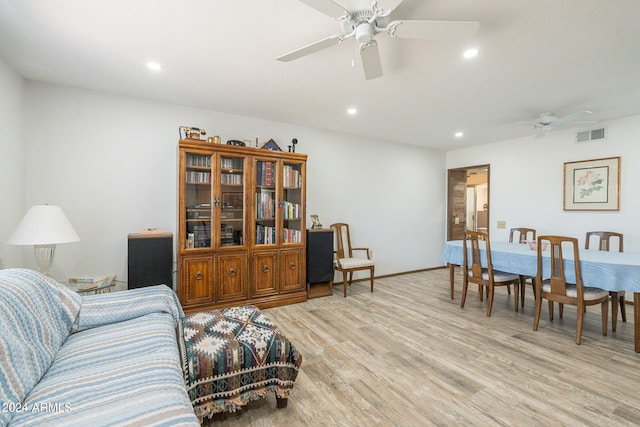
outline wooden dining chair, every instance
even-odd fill
[[[528,240],[536,240],[536,230],[531,228],[511,228],[509,236],[509,243],[514,243],[514,236],[517,232],[518,238],[518,243],[523,244],[527,243]],[[530,283],[535,296],[535,276],[522,276],[522,283],[520,292],[521,306],[524,307],[525,294],[526,284]]]
[[[477,284],[486,289],[488,302],[487,309],[487,316],[491,316],[493,302],[494,300],[494,290],[496,286],[505,286],[514,285],[514,299],[515,311],[518,312],[518,292],[520,283],[520,275],[507,273],[493,269],[491,257],[490,242],[488,233],[483,231],[474,231],[466,230],[463,242],[463,286],[461,302],[461,308],[464,308],[467,292],[469,282]],[[486,257],[486,261],[482,263],[481,252],[482,247],[485,249]],[[481,290],[480,295],[482,300],[483,293]],[[470,255],[468,248],[470,245]]]
[[[571,237],[546,235],[538,237],[537,244],[536,306],[533,328],[534,332],[538,330],[542,304],[542,299],[548,299],[549,319],[553,322],[554,310],[554,302],[560,303],[559,312],[562,319],[564,303],[577,306],[576,344],[580,345],[586,307],[601,304],[602,324],[602,332],[605,337],[607,332],[608,305],[609,295],[608,291],[598,288],[584,287],[581,279],[578,240]],[[573,252],[573,258],[575,279],[574,284],[568,283],[565,274],[563,250],[563,244],[565,249],[571,248]],[[549,241],[550,255],[547,266],[543,260],[542,252],[543,241]]]
[[[514,236],[517,232],[518,236],[518,243],[525,243],[529,240],[536,240],[536,230],[531,228],[510,228],[509,243],[513,243]]]
[[[352,247],[349,228],[349,225],[345,223],[335,223],[330,226],[334,231],[336,238],[335,263],[335,270],[342,272],[343,278],[344,297],[346,298],[347,294],[347,285],[351,286],[354,271],[369,270],[371,291],[373,293],[374,285],[374,277],[375,265],[370,252],[369,248],[361,247]],[[366,257],[357,257],[353,255],[356,251],[364,252]],[[350,275],[347,284],[347,273]]]
[[[585,249],[590,249],[591,238],[597,239],[597,244],[598,250],[604,251],[608,251],[612,248],[611,243],[613,240],[614,246],[617,242],[617,252],[624,252],[623,239],[623,234],[615,232],[597,231],[586,232]],[[620,308],[621,317],[623,322],[626,322],[625,293],[624,291],[616,292],[610,291],[612,314],[612,331],[616,332],[618,312],[618,305]]]

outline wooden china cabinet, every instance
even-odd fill
[[[305,301],[307,297],[306,286],[305,241],[305,209],[306,155],[261,149],[208,143],[204,141],[187,139],[179,141],[178,150],[179,165],[178,200],[178,295],[186,313],[249,304],[263,308]]]

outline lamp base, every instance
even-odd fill
[[[36,263],[40,272],[48,277],[49,272],[54,260],[56,244],[48,244],[46,245],[34,245],[34,252]]]

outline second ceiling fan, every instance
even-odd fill
[[[402,0],[389,0],[385,3],[392,3],[389,9],[380,8],[377,1],[373,1],[368,9],[349,9],[332,0],[299,0],[303,3],[329,16],[337,19],[341,24],[342,33],[333,35],[305,46],[281,56],[275,59],[281,61],[288,62],[338,44],[348,39],[352,38],[359,43],[359,51],[366,80],[378,78],[383,75],[381,61],[375,36],[382,32],[393,38],[402,38],[432,40],[459,40],[472,37],[477,31],[479,26],[479,22],[457,21],[440,21],[389,19]]]

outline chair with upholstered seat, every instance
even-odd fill
[[[577,306],[576,344],[580,345],[586,307],[601,304],[602,326],[602,332],[606,337],[607,333],[608,303],[609,297],[608,291],[598,288],[584,287],[581,279],[578,240],[569,236],[538,236],[537,246],[536,306],[533,328],[534,332],[538,330],[542,304],[542,299],[547,299],[549,308],[549,319],[553,322],[554,310],[554,302],[560,303],[559,311],[561,319],[563,315],[563,307],[566,304]],[[565,276],[565,258],[562,250],[572,250],[574,271]],[[542,253],[543,241],[549,242],[549,258],[543,259]]]
[[[518,312],[518,291],[521,280],[519,275],[502,272],[493,269],[491,258],[490,242],[488,233],[483,231],[474,231],[466,230],[463,242],[463,286],[461,302],[461,308],[464,308],[467,292],[469,282],[477,284],[486,289],[488,297],[487,316],[491,316],[492,309],[494,298],[494,290],[496,286],[505,286],[514,285],[514,299],[515,311]],[[486,261],[483,263],[481,252],[482,248],[486,254]],[[483,293],[481,290],[480,295],[482,300]]]
[[[356,271],[369,270],[371,291],[373,293],[374,283],[374,276],[375,266],[369,248],[361,247],[352,247],[349,228],[348,224],[344,223],[336,223],[331,225],[335,235],[337,245],[335,253],[336,257],[335,262],[335,270],[342,272],[343,278],[344,297],[346,298],[347,294],[347,284],[350,286],[353,279],[353,273]],[[356,251],[364,252],[366,257],[357,257],[353,255]],[[347,283],[347,273],[350,275]]]
[[[617,241],[617,248],[618,252],[623,252],[623,234],[615,232],[598,231],[586,232],[585,249],[590,249],[591,237],[597,238],[597,249],[603,251],[609,251],[612,247],[611,243],[615,244]],[[619,304],[622,321],[626,323],[625,293],[624,291],[618,292],[611,291],[610,293],[611,299],[612,317],[612,331],[616,332],[618,312],[618,306]]]
[[[514,243],[514,236],[517,232],[518,238],[518,243],[523,244],[527,243],[527,241],[536,240],[536,230],[531,228],[526,228],[523,227],[519,228],[511,228],[509,236],[509,243]],[[522,276],[522,284],[520,292],[521,306],[524,307],[525,294],[526,284],[528,280],[530,282],[535,296],[535,277],[531,276]]]

